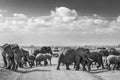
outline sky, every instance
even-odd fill
[[[38,45],[36,46],[43,45],[74,45],[72,46],[79,45],[115,45],[120,44],[120,35],[119,37],[120,31],[120,1],[118,0],[0,0],[0,45],[2,45],[6,43],[17,43],[21,45]]]

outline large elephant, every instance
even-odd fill
[[[85,70],[86,72],[86,67],[84,66],[87,66],[89,71],[91,70],[90,66],[91,66],[93,60],[90,58],[90,50],[85,48],[80,47],[76,49],[77,56],[78,54],[81,59],[80,60],[81,65],[82,64],[84,72]],[[79,68],[79,64],[76,64],[77,69],[76,67],[77,70]]]
[[[2,54],[4,65],[4,66],[6,69],[10,69],[14,70],[15,63],[14,58],[14,53],[11,47],[11,45],[10,45],[7,43],[3,45],[2,48]]]
[[[72,64],[73,62],[75,62],[75,59],[77,59],[77,55],[74,49],[65,49],[61,52],[61,54],[59,55],[59,58],[58,58],[58,66],[57,66],[57,70],[60,70],[60,64],[63,63],[66,65],[66,70],[70,70],[69,65]],[[78,60],[76,60],[76,61],[78,61],[78,63],[80,63],[80,59],[78,55]],[[76,58],[75,58],[76,57]],[[77,63],[77,62],[76,62]]]
[[[105,68],[103,64],[102,55],[98,52],[91,52],[89,56],[91,60],[92,58],[93,62],[98,63],[97,69],[98,68],[101,66],[102,66],[103,70]]]
[[[83,70],[86,70],[85,66],[87,65],[89,70],[90,70],[90,61],[91,63],[89,56],[89,49],[80,48],[76,49],[73,49],[70,48],[63,50],[59,57],[58,62],[57,70],[61,69],[59,68],[61,63],[64,63],[66,66],[66,70],[70,70],[69,65],[73,63],[75,63],[75,70],[79,70],[80,66],[79,68],[80,62],[82,64],[83,68]]]
[[[15,65],[15,69],[16,71],[18,67],[22,67],[23,66],[21,62],[22,57],[28,56],[26,55],[29,53],[23,52],[25,51],[21,48],[20,48],[18,44],[11,44],[12,49],[14,53],[14,57]]]
[[[4,64],[7,70],[8,69],[17,70],[18,66],[22,67],[20,66],[22,65],[21,62],[22,57],[26,56],[27,52],[26,54],[24,50],[20,48],[18,44],[6,44],[2,46],[3,50],[2,54],[3,58]]]

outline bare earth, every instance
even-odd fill
[[[53,65],[51,66],[49,66],[49,65],[45,67],[43,65],[42,67],[40,66],[35,67],[35,66],[32,68],[27,68],[25,69],[19,68],[17,72],[15,72],[3,69],[4,68],[0,67],[0,80],[120,80],[120,71],[115,70],[113,71],[104,70],[98,69],[100,70],[96,69],[92,69],[92,71],[91,72],[79,71],[75,71],[73,70],[73,66],[69,66],[71,67],[71,70],[67,71],[69,70],[65,70],[65,66],[61,66],[61,68],[60,66],[61,70],[56,70],[57,64],[57,58],[53,58],[52,61]],[[2,67],[2,64],[1,65]]]

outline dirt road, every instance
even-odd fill
[[[6,70],[2,68],[1,67],[0,74],[0,80],[120,80],[120,71],[114,71],[100,70],[102,69],[97,70],[95,69],[90,72],[79,71],[75,71],[73,70],[73,66],[69,66],[71,67],[71,70],[69,71],[64,69],[66,68],[63,66],[61,66],[61,70],[57,71],[59,70],[56,70],[57,59],[55,58],[52,59],[53,65],[51,66],[45,66],[47,67],[41,66],[43,67],[39,66],[31,68],[24,69],[20,68],[19,68],[17,72],[13,72],[8,70]]]

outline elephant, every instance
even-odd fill
[[[3,45],[2,48],[2,54],[4,65],[4,66],[6,69],[10,69],[14,70],[15,63],[14,58],[14,53],[11,47],[11,45],[10,45],[7,43]]]
[[[35,56],[33,55],[27,55],[24,60],[26,60],[26,63],[27,61],[30,67],[34,66]]]
[[[87,70],[86,67],[87,65],[88,69],[89,72],[91,69],[91,67],[90,67],[93,61],[90,57],[90,50],[86,48],[80,47],[76,49],[77,56],[78,54],[80,58],[80,62],[82,66],[84,71],[86,71]],[[79,69],[79,64],[76,64],[76,66],[77,68],[75,69]]]
[[[3,53],[2,51],[3,60],[6,67],[7,65],[6,69],[8,69],[16,71],[18,67],[22,67],[21,61],[22,57],[27,56],[25,55],[29,53],[25,53],[25,51],[21,48],[20,48],[18,44],[7,44],[9,43],[6,44],[2,46],[3,48]]]
[[[35,56],[33,55],[29,55],[29,52],[26,50],[22,48],[20,48],[17,44],[16,47],[15,45],[13,49],[14,53],[14,59],[16,64],[15,69],[16,71],[18,67],[24,68],[23,67],[23,63],[26,65],[28,61],[30,67],[32,67],[34,64]]]
[[[60,65],[62,63],[66,65],[66,70],[70,70],[69,65],[75,62],[75,57],[76,57],[76,59],[78,58],[78,60],[76,60],[76,61],[78,61],[78,63],[80,63],[80,59],[79,56],[77,57],[77,55],[74,49],[64,49],[59,56],[59,58],[58,58],[58,66],[57,66],[57,70],[60,70]],[[77,63],[77,62],[76,62]]]
[[[89,70],[90,70],[90,62],[91,62],[89,58],[89,49],[80,48],[76,49],[66,48],[68,49],[64,49],[61,53],[59,57],[58,62],[57,70],[60,70],[60,64],[63,63],[66,65],[66,70],[70,70],[69,65],[73,63],[76,65],[74,65],[75,69],[75,70],[79,70],[80,66],[79,67],[80,63],[81,63],[83,67],[83,70],[86,70],[85,66],[87,65]]]
[[[99,53],[100,55],[101,53],[103,61],[104,67],[105,67],[107,63],[107,58],[110,54],[110,52],[106,49],[102,49],[104,50],[100,50]]]
[[[102,66],[103,70],[105,68],[103,64],[102,55],[98,52],[91,52],[89,56],[91,60],[92,58],[93,61],[92,62],[98,63],[97,69],[98,68],[101,66]]]
[[[44,46],[40,49],[36,49],[33,54],[34,56],[38,56],[36,55],[40,53],[43,54],[51,54],[51,59],[53,54],[51,47]],[[45,64],[47,64],[48,63],[46,59]]]
[[[49,60],[50,61],[50,65],[51,65],[51,60],[52,56],[49,54],[42,54],[41,53],[37,54],[37,56],[35,57],[36,63],[36,65],[40,64],[42,67],[41,61],[44,61],[44,65],[45,67],[48,63],[47,60]]]
[[[114,65],[113,69],[117,68],[118,69],[120,65],[120,56],[114,55],[109,55],[107,58],[107,69],[110,70],[111,70],[111,64],[115,64]]]
[[[111,48],[109,51],[109,54],[112,55],[120,55],[120,51],[116,50],[115,48]]]
[[[22,57],[26,56],[26,53],[24,53],[22,48],[20,48],[18,44],[12,44],[12,47],[14,54],[15,67],[15,71],[16,71],[18,67],[23,67],[23,64],[21,63]]]

